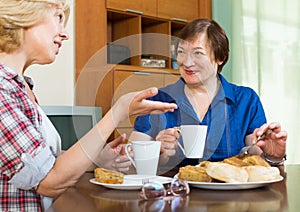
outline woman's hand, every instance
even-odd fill
[[[101,151],[99,160],[101,164],[101,167],[118,171],[123,172],[125,172],[129,171],[129,167],[131,166],[131,163],[127,156],[123,154],[122,150],[123,150],[125,145],[121,143],[124,142],[126,137],[125,134],[121,135],[121,136],[107,144],[102,151]]]
[[[128,93],[120,97],[116,103],[113,108],[113,114],[122,116],[120,117],[124,119],[128,117],[128,116],[135,115],[154,114],[158,114],[168,112],[173,112],[175,108],[176,109],[177,109],[177,105],[173,103],[163,103],[165,102],[147,100],[147,98],[151,97],[157,94],[158,93],[158,89],[154,87],[155,88],[149,88],[142,91]]]
[[[257,140],[259,136],[261,136],[266,133],[269,130],[273,131],[269,134],[262,140],[257,143],[257,146],[260,147],[263,152],[271,159],[277,160],[281,160],[284,156],[286,152],[286,148],[287,132],[281,130],[281,126],[278,122],[274,122],[270,124],[265,124],[263,125],[259,128],[255,129],[252,135],[251,136],[251,142],[253,143]]]
[[[180,136],[178,130],[175,128],[171,128],[164,130],[160,131],[158,135],[156,136],[156,140],[161,142],[161,154],[160,159],[161,163],[167,163],[170,157],[174,156],[175,155],[178,148],[178,142],[177,140],[179,137]]]

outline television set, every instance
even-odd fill
[[[60,135],[62,143],[62,150],[66,150],[70,147],[76,142],[92,128],[102,117],[102,112],[101,107],[77,106],[41,106],[43,110],[53,124]]]

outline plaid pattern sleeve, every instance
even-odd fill
[[[39,128],[41,120],[40,116],[33,104],[26,94],[22,78],[10,70],[1,65],[0,66],[0,189],[0,199],[1,197],[0,211],[41,211],[41,197],[34,190],[22,190],[7,182],[13,177],[15,173],[19,172],[23,165],[21,158],[22,153],[32,153],[43,141]]]

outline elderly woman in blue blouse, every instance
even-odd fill
[[[167,113],[159,115],[147,115],[141,116],[136,119],[133,132],[130,137],[130,140],[150,140],[155,139],[162,142],[160,164],[167,164],[171,167],[178,165],[196,164],[201,160],[219,161],[231,156],[238,154],[241,149],[246,145],[254,143],[259,136],[271,131],[265,138],[257,143],[257,146],[250,150],[251,153],[260,154],[264,153],[265,158],[273,165],[281,164],[284,160],[286,148],[287,133],[282,131],[279,123],[267,123],[263,107],[258,96],[251,88],[235,85],[228,82],[221,74],[222,69],[228,60],[229,48],[229,44],[228,39],[224,31],[215,21],[206,19],[197,19],[188,24],[179,35],[179,40],[177,48],[177,60],[181,77],[176,83],[160,89],[158,94],[150,99],[166,102],[173,102],[178,105],[178,109],[173,113]],[[207,125],[208,129],[203,158],[199,159],[188,159],[183,156],[182,152],[178,147],[177,141],[182,142],[177,130],[180,125]]]

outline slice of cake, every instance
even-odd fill
[[[182,167],[179,169],[178,178],[183,179],[188,181],[203,182],[212,182],[212,178],[206,173],[206,167],[199,167],[190,165],[186,165],[188,166]]]
[[[96,168],[94,171],[94,175],[97,181],[102,183],[117,184],[122,184],[124,181],[124,174],[119,172],[102,168]]]

